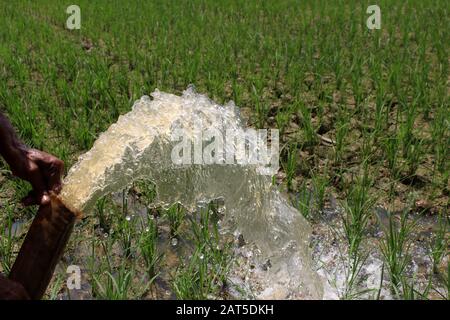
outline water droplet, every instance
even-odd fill
[[[128,221],[132,220],[131,219],[131,218],[128,214],[125,219]]]
[[[204,255],[202,253],[199,257],[200,260],[203,260],[204,259]]]
[[[145,231],[148,232],[150,231],[150,228],[148,227],[146,227]]]
[[[176,238],[172,238],[171,243],[172,246],[177,246],[178,242],[178,239]]]

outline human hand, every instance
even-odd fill
[[[30,298],[24,287],[19,283],[11,280],[5,277],[1,274],[0,275],[0,300],[29,300]]]
[[[22,203],[27,206],[36,204],[39,205],[47,205],[50,201],[49,192],[52,191],[56,193],[59,193],[61,189],[61,179],[64,169],[64,163],[54,156],[45,152],[34,149],[22,148],[15,153],[14,160],[9,163],[13,174],[18,177],[23,179],[31,183],[33,189],[26,197],[22,199]]]

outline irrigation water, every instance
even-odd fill
[[[321,298],[323,294],[322,280],[313,269],[309,247],[310,228],[308,223],[301,215],[272,184],[271,176],[261,172],[261,164],[255,163],[243,165],[213,163],[207,164],[178,164],[173,161],[173,151],[179,143],[173,139],[173,133],[180,129],[195,140],[195,125],[199,123],[204,127],[226,134],[226,130],[242,130],[243,126],[238,110],[232,102],[223,106],[215,103],[205,96],[197,93],[193,87],[189,87],[181,96],[156,91],[151,94],[152,98],[145,96],[135,102],[132,111],[122,116],[101,135],[90,150],[79,158],[78,162],[69,170],[60,197],[66,206],[72,210],[89,214],[100,197],[124,189],[137,179],[149,179],[156,185],[158,205],[167,206],[178,202],[191,211],[213,200],[222,199],[224,216],[221,226],[221,233],[240,233],[256,252],[254,256],[262,263],[270,260],[270,267],[260,281],[260,298],[283,297]],[[224,148],[234,147],[229,145]]]

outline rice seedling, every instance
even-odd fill
[[[407,300],[427,300],[432,286],[431,278],[429,279],[428,284],[423,290],[421,293],[414,285],[415,281],[414,276],[411,282],[406,276],[402,276],[401,283],[401,292],[396,292],[397,296],[402,297],[402,299]]]
[[[205,207],[199,208],[198,216],[199,222],[194,218],[191,219],[195,245],[194,252],[187,262],[182,264],[177,270],[172,285],[175,293],[179,299],[207,299],[219,294],[227,279],[227,274],[232,261],[229,251],[229,245],[220,242],[217,224],[211,220],[212,204],[210,204]]]
[[[145,278],[137,280],[138,276],[136,269],[135,262],[127,259],[121,259],[117,260],[112,254],[116,241],[113,237],[108,236],[101,240],[93,239],[92,244],[92,252],[89,260],[92,290],[93,297],[97,299],[120,300],[129,299],[135,297],[141,297],[148,289],[153,282],[154,278]],[[96,255],[97,245],[100,245],[101,254]]]
[[[313,201],[313,197],[312,193],[308,188],[305,182],[303,182],[300,187],[297,196],[296,200],[294,204],[297,209],[306,219],[310,219],[313,212],[313,207],[312,209]]]
[[[369,195],[369,190],[371,182],[367,171],[365,171],[362,176],[363,177],[358,178],[352,186],[346,200],[342,204],[345,213],[343,219],[343,226],[345,235],[349,245],[349,253],[350,257],[358,256],[360,245],[364,238],[371,213],[372,208],[375,202],[374,198]]]
[[[54,280],[53,278],[52,283],[48,291],[49,291],[48,296],[48,300],[56,300],[61,290],[61,288],[63,285],[65,279],[63,275],[61,274],[56,274]],[[70,298],[70,292],[71,291],[67,290],[69,295],[69,300]]]
[[[0,265],[4,273],[8,274],[10,271],[13,263],[14,255],[14,245],[13,222],[13,208],[9,204],[4,208],[4,212],[6,212],[6,216],[4,216],[0,224]]]
[[[277,127],[280,133],[280,135],[283,135],[288,124],[290,119],[290,114],[287,112],[280,112],[275,116],[276,124],[277,122]]]
[[[197,248],[197,249],[187,263],[179,268],[172,284],[175,293],[178,299],[195,299],[200,300],[209,298],[209,295],[215,292],[215,289],[213,284],[213,280],[208,272],[208,262],[202,250]]]
[[[175,237],[178,236],[179,231],[180,227],[183,222],[185,215],[185,209],[179,203],[175,203],[177,204],[172,205],[165,213],[168,218],[170,227],[170,233],[171,237]]]
[[[295,144],[291,144],[287,149],[287,160],[284,167],[285,167],[287,186],[289,190],[292,190],[293,184],[293,180],[296,176],[297,167],[298,159],[298,150],[296,145]]]
[[[448,218],[445,212],[440,212],[438,219],[438,228],[432,240],[430,251],[430,255],[433,265],[433,272],[438,274],[438,267],[442,260],[448,253],[448,239],[447,235],[448,231]]]
[[[110,225],[110,221],[108,221],[107,215],[105,211],[106,207],[107,199],[108,198],[104,197],[99,200],[98,200],[96,204],[97,216],[99,220],[99,225],[102,230],[103,230],[107,233],[109,233]]]
[[[321,175],[323,174],[312,173],[312,188],[313,186],[315,205],[317,210],[320,211],[324,209],[326,198],[326,193],[329,182],[327,177],[326,174]]]
[[[408,213],[405,209],[400,216],[400,220],[397,224],[394,215],[390,214],[389,218],[389,222],[384,238],[380,244],[380,248],[385,260],[390,278],[391,289],[393,293],[398,295],[400,292],[403,277],[407,267],[411,260],[409,249],[410,247],[410,236],[415,224],[408,220]]]
[[[312,122],[312,118],[311,111],[304,103],[301,103],[299,107],[299,111],[302,121],[302,131],[304,135],[305,142],[305,146],[306,145],[310,147],[315,146],[318,140],[316,131]]]
[[[348,120],[347,117],[340,117],[336,127],[335,140],[335,151],[334,162],[337,164],[341,163],[344,152],[344,149],[346,142],[345,140],[347,136],[349,128]]]
[[[123,264],[114,274],[106,270],[102,278],[98,276],[94,276],[95,286],[95,296],[100,299],[117,300],[124,300],[129,298],[129,292],[131,288],[133,274],[133,270],[128,270]]]
[[[138,195],[139,199],[140,202],[147,206],[150,206],[155,200],[157,195],[156,191],[156,187],[153,182],[144,180],[139,180],[134,183],[134,188],[136,191]]]
[[[384,144],[384,148],[388,165],[391,175],[395,181],[398,177],[400,172],[399,159],[399,142],[398,138],[396,134],[392,134],[394,135],[388,137],[385,141]]]
[[[156,222],[154,218],[149,218],[154,216],[149,216],[146,225],[144,222],[142,225],[142,229],[140,235],[139,242],[140,254],[144,260],[146,268],[149,278],[154,278],[157,274],[156,270],[157,264],[160,260],[163,254],[159,253],[157,246],[158,236],[158,227]]]
[[[128,204],[127,191],[123,189],[122,196],[122,211],[119,213],[116,212],[115,216],[117,220],[117,230],[116,235],[119,239],[126,258],[131,258],[134,252],[133,240],[136,231],[135,227],[135,223],[134,214],[129,213]]]
[[[344,290],[341,294],[340,298],[343,300],[352,300],[357,299],[363,295],[369,293],[373,291],[372,289],[358,289],[360,279],[361,271],[367,259],[367,255],[363,255],[360,251],[358,254],[353,256],[349,256],[346,265],[348,266],[346,270],[346,281],[345,285]]]

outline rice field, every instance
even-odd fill
[[[394,299],[448,299],[449,280],[448,249],[450,194],[450,118],[449,81],[450,7],[448,1],[375,1],[381,9],[381,29],[369,30],[366,25],[368,6],[375,3],[364,1],[226,0],[165,1],[161,0],[134,2],[77,0],[75,4],[81,8],[81,29],[66,29],[67,7],[73,3],[65,1],[2,1],[0,5],[0,110],[6,114],[26,144],[56,155],[70,168],[81,154],[90,149],[96,138],[123,114],[129,111],[134,101],[156,89],[179,94],[190,84],[220,104],[234,100],[247,124],[253,128],[277,128],[280,133],[280,171],[273,179],[280,189],[289,194],[295,207],[311,222],[314,229],[326,224],[324,211],[335,201],[341,209],[336,219],[341,227],[349,268],[346,287],[339,299],[362,298],[357,288],[361,267],[365,262],[368,242],[374,243],[383,261],[384,276]],[[216,221],[221,207],[212,203],[192,216],[179,206],[148,209],[155,196],[154,185],[142,180],[129,190],[106,197],[97,203],[96,212],[79,222],[45,298],[141,299],[195,299],[230,298],[227,273],[233,261],[231,245],[234,240],[219,241]],[[20,207],[19,201],[31,189],[28,184],[13,177],[7,165],[2,162],[0,168],[0,272],[8,273],[36,209]],[[425,270],[426,286],[421,288],[410,272],[414,255],[427,256],[431,267]],[[81,294],[67,288],[67,265],[81,265],[83,289]],[[380,224],[384,226],[374,242],[369,233]],[[425,243],[426,251],[411,250],[418,241]],[[377,208],[385,210],[388,218],[381,224]],[[422,219],[432,220],[431,229],[423,230]],[[383,298],[375,291],[371,298]],[[132,200],[138,199],[144,210]]]

